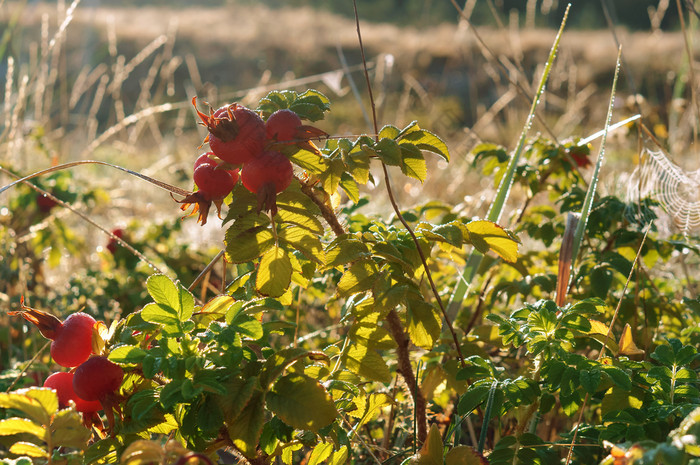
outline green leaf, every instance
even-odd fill
[[[325,251],[324,263],[326,267],[330,268],[343,265],[369,256],[369,251],[366,244],[351,235],[345,235],[339,237],[328,245]]]
[[[625,390],[630,390],[632,386],[630,377],[625,371],[620,368],[610,365],[601,365],[601,368],[610,378],[616,385]]]
[[[308,259],[319,263],[323,263],[323,245],[318,236],[308,230],[292,226],[280,230],[278,235],[280,242],[288,244],[293,248],[302,253]]]
[[[592,395],[596,392],[601,380],[601,374],[599,370],[594,369],[592,370],[581,370],[579,373],[579,377],[581,385],[588,393]]]
[[[385,125],[379,132],[378,136],[380,139],[382,138],[397,139],[400,134],[400,130],[396,127],[392,125]]]
[[[41,426],[28,419],[22,418],[7,418],[9,419],[0,420],[0,436],[5,436],[9,435],[22,434],[24,433],[33,435],[44,441],[46,440],[46,430]]]
[[[44,406],[36,398],[26,395],[27,389],[6,393],[4,392],[0,393],[0,408],[19,410],[36,423],[43,425],[49,425],[50,417],[58,408],[58,403],[56,394],[47,388],[42,388],[42,390],[48,391],[48,395],[52,394],[57,406],[48,413]]]
[[[357,405],[358,409],[350,413],[351,415],[360,419],[354,427],[356,431],[362,426],[378,417],[384,407],[395,403],[395,400],[389,395],[385,393],[373,393],[368,396],[366,400],[362,398],[358,398],[353,402]]]
[[[267,228],[255,228],[244,233],[240,234],[234,234],[229,227],[225,235],[226,253],[226,260],[231,263],[245,263],[253,260],[259,257],[276,244],[272,232]]]
[[[261,259],[258,268],[256,280],[256,288],[259,293],[266,296],[277,297],[281,296],[289,287],[291,282],[292,266],[290,258],[287,252],[280,247],[273,247],[264,254]]]
[[[407,308],[407,321],[409,337],[414,344],[426,350],[431,350],[441,332],[442,320],[438,311],[434,306],[427,302],[419,300],[409,300]]]
[[[347,463],[349,458],[349,454],[348,447],[344,445],[339,450],[334,452],[328,462],[328,465],[343,465]]]
[[[236,329],[240,332],[243,337],[247,337],[253,340],[258,340],[264,336],[264,330],[261,322],[256,319],[257,318],[249,317],[244,321],[237,321],[235,325]]]
[[[354,323],[348,334],[350,340],[359,344],[373,349],[382,350],[396,348],[396,343],[388,331],[382,327],[374,323]]]
[[[52,389],[40,387],[34,387],[15,391],[17,393],[22,393],[35,400],[38,401],[45,411],[51,415],[57,411],[59,407],[58,398],[56,392]]]
[[[325,172],[328,168],[328,161],[317,153],[304,149],[300,149],[290,153],[284,153],[287,155],[291,162],[295,164],[311,174],[319,175]]]
[[[245,407],[237,417],[229,422],[227,429],[230,438],[238,449],[248,458],[256,457],[256,449],[259,437],[265,422],[265,397],[263,393],[259,392],[255,392]]]
[[[352,372],[360,376],[368,379],[385,383],[390,382],[392,378],[390,371],[383,358],[376,352],[364,346],[356,344],[352,344],[347,351],[344,357],[346,367]]]
[[[108,359],[116,363],[125,364],[138,364],[142,362],[143,358],[147,355],[146,351],[138,347],[131,345],[122,345],[110,351]]]
[[[194,296],[182,286],[179,282],[175,283],[166,276],[162,275],[152,275],[147,280],[147,288],[149,293],[156,303],[165,310],[173,309],[178,320],[182,322],[189,320],[194,309]]]
[[[116,439],[112,438],[107,438],[96,442],[88,448],[83,457],[84,463],[89,464],[119,463],[119,459],[118,452],[122,447],[121,443]]]
[[[84,449],[87,445],[91,437],[91,431],[84,426],[82,417],[79,413],[72,409],[63,409],[56,413],[51,423],[51,439],[54,446],[72,447],[78,449]]]
[[[474,448],[469,446],[462,446],[453,447],[445,456],[445,465],[488,465],[489,463],[485,457]]]
[[[340,186],[345,192],[348,196],[348,198],[356,204],[360,201],[360,192],[358,183],[351,175],[345,172],[341,175]]]
[[[223,395],[219,395],[213,396],[217,404],[221,409],[225,418],[234,418],[238,416],[252,398],[258,378],[252,377],[245,380],[239,377],[235,377],[225,382],[227,393]]]
[[[267,407],[286,423],[295,428],[309,430],[316,432],[333,422],[338,415],[333,401],[327,391],[315,380],[304,375],[293,373],[280,377],[267,396]]]
[[[40,458],[48,458],[49,454],[42,448],[34,444],[27,442],[22,441],[14,444],[10,447],[9,452],[16,455],[26,456]]]
[[[401,137],[400,142],[402,145],[404,141],[407,141],[418,147],[419,149],[431,152],[441,156],[444,160],[449,162],[450,158],[447,146],[438,136],[426,130],[419,130],[417,131],[409,132]]]
[[[373,285],[377,278],[378,270],[377,266],[373,260],[369,259],[361,259],[351,265],[342,276],[338,284],[338,294],[342,297],[346,297],[372,288]]]
[[[343,159],[346,165],[346,168],[350,175],[358,182],[364,185],[368,183],[370,179],[370,158],[368,154],[362,150],[358,152],[351,152],[346,155],[344,154]]]
[[[432,423],[427,439],[420,450],[417,455],[412,458],[409,463],[412,465],[443,465],[443,444],[440,432],[436,424]]]
[[[401,166],[402,158],[401,148],[395,140],[388,138],[382,138],[374,145],[373,149],[385,165],[396,166]]]
[[[514,263],[518,258],[518,247],[520,242],[514,235],[495,223],[483,220],[478,220],[465,224],[469,234],[469,240],[479,252],[485,253],[490,250],[494,252],[504,260],[510,263]]]
[[[333,444],[329,442],[321,442],[315,446],[309,458],[308,465],[317,465],[326,460],[330,456],[333,451]]]
[[[288,348],[279,351],[268,358],[260,372],[259,378],[261,387],[265,390],[268,390],[278,377],[282,375],[287,368],[299,360],[309,356],[314,356],[314,358],[323,358],[328,364],[328,359],[326,355],[320,352],[312,352],[306,349],[300,348]]]
[[[141,316],[144,321],[161,325],[167,327],[177,327],[180,322],[175,309],[168,307],[162,306],[156,303],[148,303],[141,311]]]
[[[465,415],[471,412],[484,402],[486,401],[491,387],[491,383],[486,384],[472,384],[460,399],[457,409],[459,415]]]
[[[411,144],[400,144],[401,162],[400,166],[403,173],[408,176],[423,182],[427,179],[427,165],[424,157],[419,148]]]
[[[325,191],[330,194],[334,193],[338,188],[342,176],[345,172],[345,165],[341,158],[336,158],[329,161],[328,167],[319,177]]]

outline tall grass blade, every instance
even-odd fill
[[[506,168],[506,171],[501,181],[494,199],[487,214],[487,220],[494,222],[499,222],[513,183],[516,169],[525,146],[527,135],[531,127],[548,78],[555,59],[571,5],[568,4],[547,61],[527,118],[518,142]],[[483,258],[483,254],[473,249],[468,259],[464,269],[454,289],[448,305],[448,314],[451,318],[455,317]]]
[[[572,267],[574,266],[583,237],[592,205],[596,192],[600,172],[604,159],[605,149],[608,132],[612,118],[616,89],[621,63],[621,48],[619,48],[609,104],[605,127],[593,174],[589,185],[581,212],[581,217],[574,236],[574,240],[572,246]]]

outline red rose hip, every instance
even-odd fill
[[[45,381],[42,386],[56,390],[60,408],[64,408],[68,406],[69,401],[72,400],[76,405],[76,410],[80,412],[87,413],[96,412],[102,409],[100,402],[96,401],[88,401],[81,399],[75,392],[73,386],[73,373],[67,372],[58,372],[50,375]]]
[[[80,398],[91,401],[101,401],[111,394],[115,393],[121,385],[124,374],[121,367],[102,356],[93,356],[79,366],[74,373],[73,382],[73,388],[75,392]]]
[[[285,190],[290,184],[293,178],[293,167],[290,161],[284,154],[274,151],[265,151],[258,157],[244,166],[241,171],[241,180],[244,186],[250,191],[257,194],[264,186],[268,185],[271,192],[279,193]]]
[[[288,109],[282,109],[276,111],[270,115],[265,124],[266,128],[266,135],[268,139],[278,141],[287,141],[298,138],[298,131],[302,124],[300,117],[293,111]]]

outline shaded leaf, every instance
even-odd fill
[[[256,288],[259,293],[266,296],[275,297],[281,296],[287,289],[290,285],[292,272],[293,271],[291,261],[288,253],[280,247],[273,247],[266,252],[262,257],[258,266],[256,281]]]
[[[267,396],[267,407],[286,423],[295,428],[310,430],[316,432],[333,422],[337,415],[334,403],[327,391],[316,380],[297,373],[290,373],[277,380],[272,389]]]

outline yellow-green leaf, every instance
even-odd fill
[[[443,465],[443,442],[438,428],[436,424],[432,424],[427,439],[418,453],[408,462],[412,465]]]
[[[324,172],[327,167],[327,163],[325,159],[310,150],[300,149],[291,154],[288,154],[290,161],[312,174],[319,174]]]
[[[412,131],[404,135],[401,139],[401,141],[408,141],[415,145],[422,150],[429,151],[442,157],[444,160],[449,162],[450,158],[447,146],[438,136],[426,130],[420,130],[416,131]]]
[[[303,254],[307,259],[315,261],[319,263],[323,263],[323,245],[318,236],[309,230],[294,226],[289,226],[279,231],[279,238],[280,242],[286,243]]]
[[[375,323],[355,323],[351,328],[348,335],[351,341],[355,342],[361,345],[380,350],[391,349],[396,348],[396,343],[387,330]]]
[[[28,419],[15,417],[7,419],[0,420],[0,436],[5,436],[19,434],[31,434],[42,440],[46,440],[46,429]]]
[[[15,392],[24,394],[37,401],[48,414],[51,415],[57,411],[59,407],[58,398],[56,392],[52,389],[40,387],[34,387],[15,391]]]
[[[309,458],[308,465],[317,465],[326,460],[330,456],[333,451],[333,444],[329,442],[321,442],[315,446]]]
[[[275,245],[275,241],[272,232],[268,229],[255,228],[255,229],[236,235],[227,230],[225,237],[226,251],[226,258],[229,263],[243,263],[248,262],[260,256]]]
[[[424,301],[418,300],[411,300],[408,304],[407,321],[409,337],[414,344],[424,349],[429,350],[432,348],[440,334],[442,321],[441,317],[437,309],[432,305]]]
[[[359,202],[360,198],[360,192],[358,182],[351,176],[347,173],[343,173],[341,177],[340,183],[340,187],[344,190],[350,200],[351,200],[355,203]]]
[[[518,247],[520,243],[516,236],[495,223],[484,220],[478,220],[467,223],[466,227],[469,233],[469,240],[479,252],[485,253],[491,250],[504,260],[510,263],[516,262],[518,258]]]
[[[349,269],[342,276],[338,284],[338,294],[342,297],[346,297],[372,288],[373,285],[377,278],[378,270],[377,265],[370,259],[361,259],[351,265]]]
[[[401,164],[400,166],[403,173],[408,176],[418,180],[424,182],[427,177],[427,165],[424,157],[419,148],[411,144],[405,143],[400,145],[401,160]]]
[[[326,389],[317,381],[304,375],[296,373],[291,373],[279,378],[267,396],[267,407],[286,423],[295,428],[310,430],[316,432],[333,422],[338,415],[334,403]]]
[[[228,433],[230,438],[238,449],[248,457],[254,457],[256,452],[257,443],[265,421],[264,393],[256,392],[238,416],[228,424]]]
[[[344,358],[346,367],[352,372],[362,377],[372,380],[386,383],[391,381],[392,377],[389,369],[383,358],[375,351],[361,345],[352,344],[346,353]]]
[[[445,465],[488,465],[488,462],[486,458],[474,448],[469,446],[457,446],[450,450],[445,456]]]
[[[26,456],[40,458],[48,458],[48,453],[42,448],[34,444],[27,442],[21,441],[23,442],[18,442],[12,445],[9,450],[10,453],[21,456]]]
[[[345,235],[339,237],[328,245],[325,252],[324,262],[326,267],[330,268],[346,264],[365,257],[369,256],[369,251],[366,245],[351,235]]]
[[[55,410],[47,412],[43,405],[35,398],[26,395],[26,389],[7,393],[0,393],[0,408],[13,409],[19,410],[35,422],[42,425],[49,425],[50,414],[53,414]],[[55,393],[53,397],[57,399]],[[56,399],[56,409],[58,406]]]
[[[322,182],[323,188],[327,193],[331,194],[336,191],[340,182],[342,176],[345,171],[345,166],[341,158],[337,158],[329,161],[329,165],[325,172],[319,176]]]
[[[73,409],[63,409],[56,413],[51,423],[51,438],[54,445],[82,449],[86,448],[92,432],[84,426],[81,415]]]
[[[349,454],[347,446],[342,446],[340,450],[334,452],[329,461],[328,460],[328,465],[343,465],[348,462]]]
[[[353,403],[358,407],[356,411],[352,412],[351,415],[360,419],[358,423],[354,428],[357,429],[361,426],[377,417],[381,412],[384,407],[393,404],[395,401],[391,396],[385,393],[372,393],[365,399],[361,397],[354,399]]]
[[[288,253],[280,247],[273,247],[262,256],[258,269],[256,280],[256,288],[260,294],[272,297],[279,297],[286,291],[291,282],[292,266]]]

